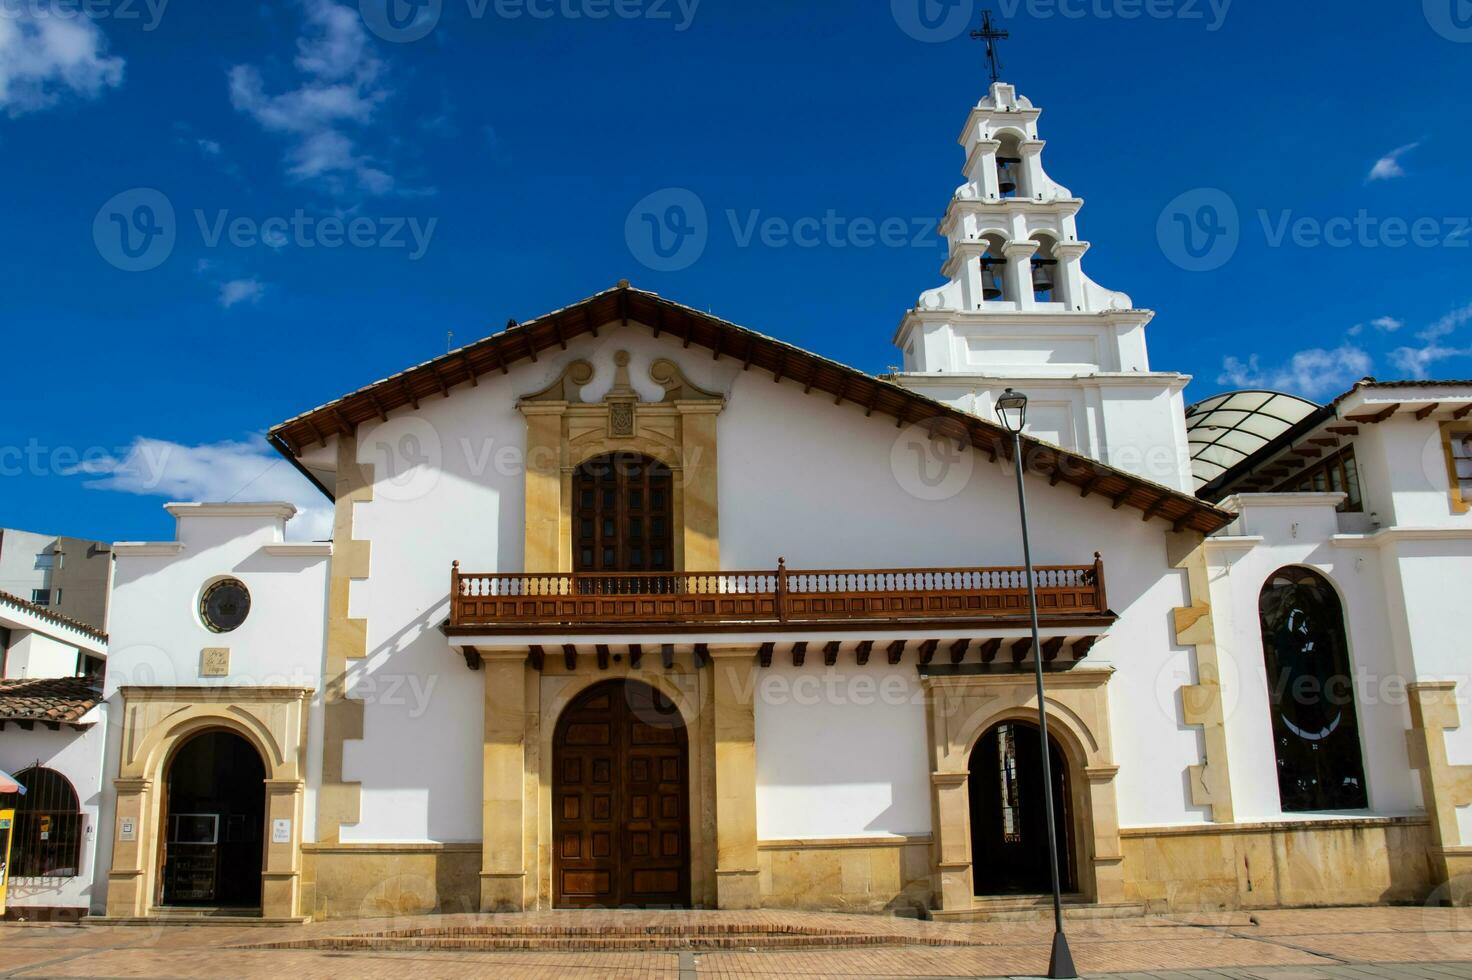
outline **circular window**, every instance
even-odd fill
[[[234,579],[226,579],[215,583],[205,590],[200,602],[200,616],[207,628],[216,633],[223,633],[233,631],[243,624],[250,610],[250,595],[244,584]]]

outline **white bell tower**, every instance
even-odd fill
[[[893,340],[903,353],[903,371],[893,379],[905,387],[973,413],[995,419],[994,399],[1010,386],[1030,396],[1028,434],[1188,493],[1193,486],[1184,416],[1185,374],[1150,371],[1144,332],[1154,312],[1135,308],[1129,296],[1100,287],[1083,272],[1082,260],[1090,245],[1079,237],[1076,218],[1084,202],[1047,175],[1042,162],[1043,143],[1038,134],[1039,110],[1007,83],[994,82],[987,96],[971,111],[959,141],[965,150],[965,182],[954,194],[940,228],[950,246],[941,273],[949,282],[920,296],[917,307],[907,312]]]

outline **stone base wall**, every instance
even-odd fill
[[[1359,820],[1330,820],[1290,823],[1215,825],[1121,830],[1126,901],[1143,903],[1149,912],[1421,902],[1432,892],[1437,880],[1431,853],[1431,830],[1425,818],[1374,818]]]
[[[481,845],[475,844],[403,845],[379,844],[303,845],[303,910],[317,920],[351,917],[384,917],[477,912],[480,906]]]
[[[925,835],[905,837],[759,841],[757,846],[761,904],[769,908],[857,912],[914,911],[933,907],[931,837]]]

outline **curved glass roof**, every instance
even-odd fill
[[[1270,390],[1244,390],[1213,396],[1186,409],[1186,423],[1194,476],[1197,490],[1248,458],[1321,406],[1296,396]]]

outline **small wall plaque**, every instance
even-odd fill
[[[136,832],[134,819],[130,817],[125,817],[120,820],[119,827],[119,840],[127,842],[136,840]]]
[[[288,844],[291,840],[291,819],[276,819],[272,821],[272,844]]]
[[[200,676],[205,677],[224,677],[229,675],[230,669],[230,650],[226,648],[205,648],[202,652],[201,657]]]

